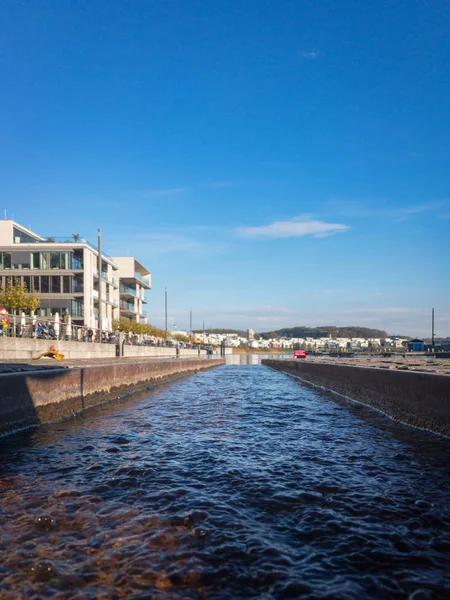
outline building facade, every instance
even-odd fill
[[[144,291],[151,288],[151,273],[132,257],[126,257],[126,264],[120,259],[118,264],[110,257],[102,252],[100,273],[97,247],[77,235],[67,238],[45,238],[11,220],[0,221],[0,283],[3,287],[8,280],[18,278],[26,285],[28,290],[36,292],[40,300],[37,316],[49,318],[56,314],[65,311],[70,314],[73,323],[90,327],[100,327],[110,331],[113,319],[118,319],[121,314],[140,320],[145,316],[142,307],[145,302]],[[128,277],[128,266],[130,262],[135,270],[133,278]],[[99,295],[102,303],[102,324],[99,323]],[[136,291],[137,297],[127,296],[127,287]],[[121,302],[125,308],[134,309],[120,311]]]
[[[120,282],[119,289],[119,311],[120,315],[144,324],[148,322],[147,314],[143,307],[147,304],[145,297],[145,291],[151,289],[151,272],[133,257],[114,257],[112,259],[118,268],[117,274]]]

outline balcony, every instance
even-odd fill
[[[124,295],[129,295],[133,297],[138,297],[136,289],[130,286],[124,285],[122,282],[120,285],[120,293]]]
[[[134,303],[131,303],[124,301],[121,298],[120,305],[120,313],[124,313],[128,312],[133,314],[137,314],[137,312],[135,309]]]
[[[149,279],[145,278],[149,276],[144,276],[137,272],[134,273],[135,278],[139,280],[142,284],[149,288],[150,288],[150,283]]]
[[[114,298],[114,296],[108,293],[106,295],[106,301],[107,303],[112,305],[114,308],[118,308],[119,305],[118,304]]]
[[[118,286],[118,280],[115,278],[109,278],[107,274],[102,271],[101,274],[101,278],[107,283],[117,288]],[[98,270],[93,275],[97,278],[99,277]]]

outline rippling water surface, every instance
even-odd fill
[[[0,439],[0,486],[2,517],[0,524],[0,598],[230,598],[339,598],[348,599],[385,598],[450,598],[450,441],[399,425],[363,407],[345,405],[284,375],[260,366],[227,366],[167,384],[130,399],[97,408],[74,420]]]

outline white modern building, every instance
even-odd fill
[[[66,311],[71,315],[72,323],[92,327],[99,327],[99,290],[102,304],[102,329],[107,330],[111,329],[112,321],[122,315],[141,320],[144,316],[142,307],[145,302],[144,290],[151,288],[151,273],[132,257],[119,257],[117,262],[102,251],[100,274],[98,267],[98,248],[80,236],[75,235],[64,238],[45,238],[12,220],[2,220],[0,224],[0,283],[3,287],[9,279],[20,278],[30,291],[35,291],[40,300],[40,307],[37,312],[37,316],[48,317]],[[134,289],[136,297],[129,291]],[[122,305],[126,310],[120,311]]]
[[[151,289],[151,272],[133,257],[114,257],[112,259],[118,268],[117,275],[119,278],[119,305],[120,315],[145,324],[148,320],[144,307],[146,303],[145,295],[145,291]]]

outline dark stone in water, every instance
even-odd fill
[[[38,517],[34,520],[34,524],[37,529],[41,531],[50,531],[55,529],[57,525],[56,519],[51,516],[47,515],[43,515]]]
[[[42,560],[32,567],[31,570],[35,580],[38,581],[45,582],[58,575],[58,571],[54,565],[50,560]]]

